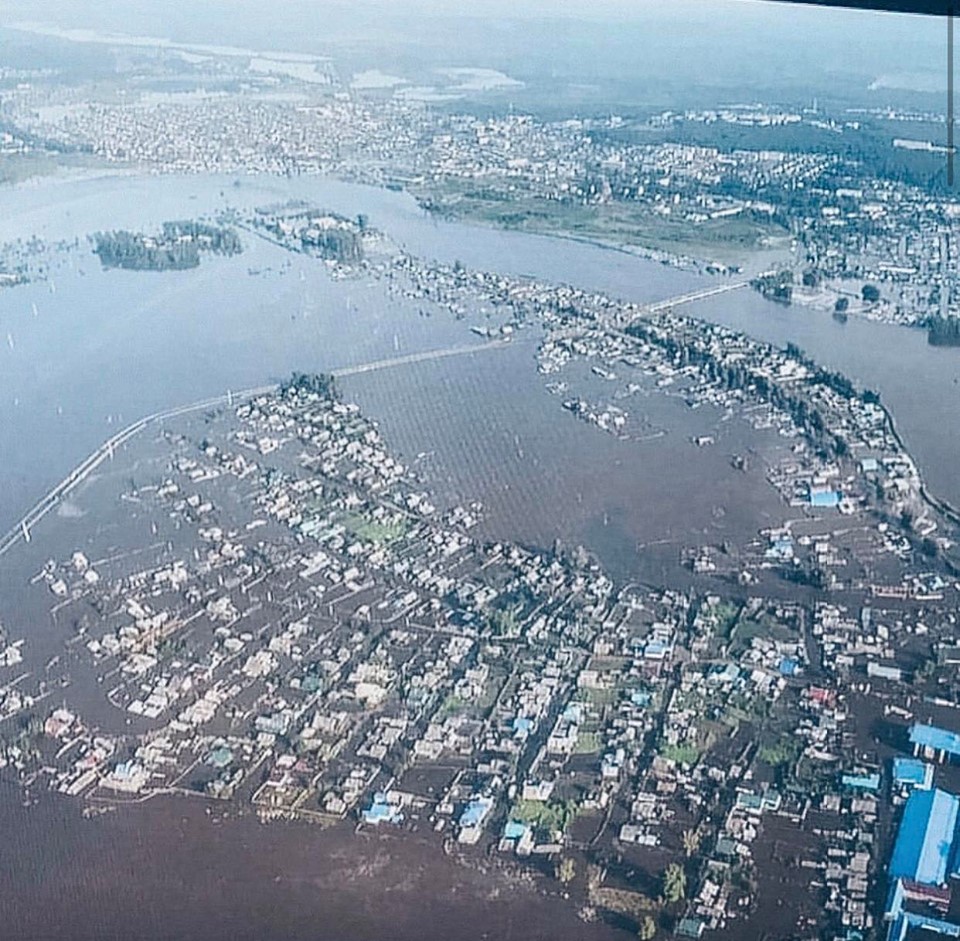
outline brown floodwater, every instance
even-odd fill
[[[221,818],[224,807],[186,799],[158,799],[84,820],[79,803],[45,795],[37,805],[25,809],[16,790],[0,788],[0,935],[12,941],[200,941],[410,941],[504,939],[622,941],[626,934],[604,924],[587,924],[578,917],[574,902],[546,895],[553,887],[547,880],[507,871],[481,854],[457,859],[446,856],[432,835],[356,833],[348,825],[325,829],[306,824],[260,823],[252,816]]]

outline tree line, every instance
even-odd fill
[[[123,230],[96,233],[93,237],[94,249],[104,267],[154,271],[191,269],[199,265],[201,251],[231,255],[239,253],[242,249],[239,237],[233,230],[194,222],[165,222],[160,236],[154,236]]]

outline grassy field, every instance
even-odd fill
[[[694,765],[699,758],[701,753],[699,749],[691,745],[666,745],[660,749],[660,754],[665,758],[681,764]]]
[[[564,831],[576,815],[576,804],[571,801],[560,801],[552,800],[548,802],[544,802],[521,799],[516,802],[510,812],[509,818],[522,823],[526,823],[539,830],[545,831],[551,834],[557,831]]]
[[[574,754],[595,754],[600,751],[603,743],[602,737],[599,732],[587,731],[580,731],[576,745],[574,749]]]
[[[385,523],[369,519],[358,514],[351,514],[344,518],[343,523],[351,534],[360,540],[382,544],[387,544],[402,538],[408,528],[406,520],[399,520],[395,522]]]
[[[102,162],[98,158],[86,155],[38,153],[0,155],[0,185],[10,185],[19,183],[32,178],[51,175],[61,171],[75,170],[101,166]]]
[[[452,182],[445,182],[438,187],[414,193],[420,200],[431,201],[438,212],[459,219],[533,233],[569,236],[616,245],[633,246],[727,264],[745,264],[759,253],[781,254],[789,244],[789,234],[779,226],[736,216],[695,223],[658,214],[642,203],[613,202],[591,205],[566,204],[521,193],[506,195]]]

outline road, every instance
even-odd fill
[[[147,415],[113,435],[75,468],[17,522],[0,540],[0,557],[4,556],[22,540],[29,540],[31,530],[73,490],[85,480],[106,460],[112,459],[114,452],[149,426],[177,417],[226,405],[276,391],[279,385],[271,384],[230,392],[189,404]],[[485,343],[464,344],[437,350],[419,352],[332,370],[331,374],[336,378],[344,378],[401,366],[501,348],[512,342],[506,339],[495,339]]]
[[[719,284],[645,305],[637,316],[639,317],[648,316],[676,308],[691,303],[747,287],[750,282],[746,280],[738,280]],[[611,325],[621,329],[629,325],[638,317],[631,317],[625,314],[611,319]]]
[[[0,539],[0,558],[24,539],[29,540],[30,530],[58,505],[62,499],[87,478],[104,461],[112,458],[114,451],[150,425],[190,413],[232,404],[236,400],[242,400],[275,391],[277,385],[267,385],[225,394],[198,402],[146,416],[115,434],[88,457],[42,499]],[[418,352],[333,370],[331,374],[338,379],[396,367],[499,348],[508,345],[508,339],[495,339],[483,344],[464,344],[437,350]],[[638,316],[647,316],[746,287],[750,281],[741,280],[723,283],[645,305]],[[625,316],[611,318],[605,326],[621,330],[630,325],[637,317]]]

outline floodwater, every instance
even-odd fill
[[[0,352],[0,528],[13,522],[108,436],[138,418],[169,407],[286,377],[292,370],[319,371],[477,340],[465,325],[426,304],[391,298],[382,282],[331,279],[325,265],[245,233],[245,252],[232,258],[205,258],[198,269],[181,272],[103,271],[85,241],[86,234],[106,228],[150,229],[163,221],[299,197],[351,216],[361,213],[415,256],[581,285],[644,302],[682,294],[705,283],[694,274],[580,242],[436,222],[401,193],[311,178],[112,177],[67,183],[51,182],[10,191],[11,212],[0,224],[0,241],[30,232],[50,241],[80,239],[80,247],[57,254],[49,279],[0,293],[0,325],[14,341]],[[350,377],[340,384],[384,429],[388,441],[409,463],[422,454],[421,468],[444,503],[481,500],[487,508],[486,536],[548,546],[556,539],[589,545],[616,578],[660,582],[677,572],[680,547],[734,538],[780,521],[780,501],[763,480],[762,465],[745,475],[731,466],[731,457],[755,446],[759,436],[734,421],[720,430],[714,410],[688,411],[678,400],[657,396],[627,402],[626,408],[671,433],[655,441],[623,443],[565,415],[535,370],[535,330],[521,332],[510,347]],[[691,437],[716,435],[718,447],[695,450]]]
[[[51,797],[26,810],[10,789],[0,789],[0,912],[3,938],[15,941],[305,941],[443,941],[447,939],[515,941],[612,941],[626,936],[608,926],[581,922],[573,905],[545,894],[546,879],[519,878],[479,855],[458,860],[446,857],[436,841],[414,834],[355,834],[347,824],[327,830],[309,824],[260,824],[253,816],[222,818],[224,807],[186,799],[159,799],[84,820],[79,803]]]
[[[472,336],[452,316],[390,298],[381,283],[331,280],[324,265],[247,235],[242,256],[207,259],[188,272],[104,272],[82,239],[101,228],[151,228],[166,220],[206,215],[227,206],[254,206],[298,196],[349,215],[363,214],[414,255],[573,284],[638,301],[660,300],[711,283],[695,275],[587,244],[434,221],[402,194],[316,179],[114,177],[47,182],[2,191],[0,242],[37,235],[51,241],[81,239],[80,246],[56,255],[50,280],[0,292],[0,389],[0,530],[5,529],[113,432],[145,414],[282,378],[294,370],[317,371],[465,343]],[[482,875],[445,858],[433,841],[356,838],[349,830],[259,825],[250,818],[216,821],[194,802],[156,802],[83,821],[77,804],[48,798],[26,811],[11,793],[0,793],[0,934],[21,939],[288,939],[608,938],[613,930],[582,924],[571,907],[497,875]],[[536,371],[532,329],[508,347],[343,379],[343,392],[379,421],[390,446],[425,475],[442,502],[480,500],[487,506],[484,535],[527,543],[584,542],[619,579],[660,581],[676,573],[679,547],[753,532],[782,518],[784,510],[758,468],[746,474],[731,469],[731,454],[784,446],[736,421],[720,427],[712,409],[691,410],[665,395],[633,399],[627,407],[671,433],[651,441],[620,441],[564,414]],[[934,491],[960,503],[959,351],[929,348],[922,333],[773,305],[741,290],[690,306],[687,311],[778,344],[794,341],[820,361],[881,392]],[[0,560],[0,617],[14,638],[29,635],[40,614],[22,601],[27,580],[51,549],[46,537]],[[90,518],[58,515],[40,525],[64,554],[82,543]],[[717,445],[695,449],[689,438],[715,433]]]
[[[323,266],[248,236],[242,256],[206,259],[199,269],[185,272],[104,272],[86,248],[60,256],[51,280],[0,292],[0,336],[10,334],[0,349],[0,529],[7,526],[117,428],[156,410],[280,378],[294,369],[319,370],[465,341],[465,330],[446,316],[418,317],[412,305],[387,300],[380,286],[330,280]],[[206,214],[227,206],[254,206],[297,196],[352,216],[362,212],[412,254],[477,268],[564,282],[641,302],[679,295],[712,281],[658,263],[584,243],[438,221],[422,212],[408,196],[379,189],[312,178],[110,176],[79,181],[56,180],[4,190],[0,242],[37,235],[49,240],[80,239],[101,228],[150,228],[165,220]],[[953,472],[960,458],[960,351],[929,347],[921,331],[855,321],[840,325],[826,313],[771,304],[744,290],[691,304],[683,310],[781,345],[794,341],[817,359],[882,393],[934,492],[960,503],[960,476]],[[464,362],[453,359],[442,366],[453,377],[462,375]]]

